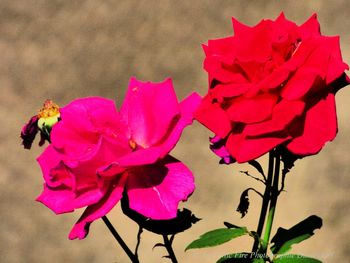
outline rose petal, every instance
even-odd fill
[[[194,190],[195,186],[193,176],[190,170],[183,164],[175,159],[171,157],[165,160],[164,163],[158,163],[153,165],[142,167],[133,171],[129,176],[126,188],[129,199],[130,208],[145,216],[155,220],[162,220],[175,218],[177,214],[178,203],[181,201],[185,201]]]
[[[315,13],[304,23],[299,27],[300,32],[301,34],[301,38],[304,39],[314,35],[320,35],[320,27],[319,23],[317,19],[317,14]]]
[[[144,148],[157,144],[164,136],[168,130],[170,125],[174,118],[178,115],[180,111],[177,99],[173,87],[171,79],[168,79],[161,83],[141,82],[135,78],[131,78],[126,96],[120,111],[120,114],[130,128],[131,138],[133,140],[139,145]]]
[[[286,131],[289,124],[293,122],[293,120],[302,114],[305,106],[305,103],[301,101],[293,101],[283,100],[276,105],[273,111],[271,120],[268,120],[264,122],[253,124],[247,125],[244,131],[245,135],[249,137],[256,136],[260,136],[264,135],[265,136],[273,133]]]
[[[242,163],[250,161],[255,159],[265,154],[278,145],[288,140],[288,137],[264,137],[251,139],[247,138],[244,134],[231,134],[228,138],[226,145],[227,150],[229,151],[232,156],[236,159],[238,163]]]
[[[331,83],[342,75],[344,71],[349,69],[349,66],[345,63],[343,61],[341,53],[339,40],[339,36],[335,36],[337,37],[328,37],[328,39],[331,51],[328,70],[326,78],[327,85]]]
[[[71,231],[68,238],[72,240],[77,238],[82,239],[86,237],[89,231],[89,227],[92,222],[102,217],[108,213],[119,201],[122,197],[122,192],[123,194],[124,187],[126,180],[126,176],[124,175],[116,179],[111,184],[109,190],[99,202],[93,205],[88,206],[80,218],[74,226]]]
[[[281,92],[281,96],[286,99],[291,100],[299,99],[305,95],[312,87],[317,79],[320,75],[318,70],[311,68],[301,68],[295,73],[283,88]]]
[[[197,93],[193,93],[185,99],[179,104],[180,110],[179,119],[174,119],[173,125],[170,125],[168,131],[164,134],[164,138],[161,138],[157,144],[149,148],[141,149],[137,149],[133,152],[120,158],[117,162],[120,166],[125,167],[135,166],[149,164],[156,162],[159,159],[165,156],[174,148],[180,137],[184,128],[192,123],[194,111],[196,110],[201,100],[201,98]]]
[[[226,111],[230,120],[238,122],[249,123],[253,123],[263,121],[267,119],[271,116],[273,108],[276,103],[278,98],[276,95],[272,94],[265,93],[265,94],[258,95],[254,97],[250,98],[239,97],[232,100],[230,107]]]
[[[300,137],[294,138],[287,146],[288,150],[295,154],[300,155],[309,155],[318,153],[322,148],[327,141],[333,140],[336,135],[337,131],[337,121],[336,114],[335,101],[334,94],[328,94],[326,98],[319,101],[312,107],[306,111],[306,115],[303,133]]]
[[[275,70],[270,74],[267,75],[258,85],[260,90],[268,91],[268,90],[280,87],[283,82],[286,81],[289,76],[291,72],[291,70],[287,67],[283,65]]]
[[[234,33],[236,37],[237,36],[250,29],[252,28],[250,27],[249,26],[242,23],[233,17],[232,18],[232,24],[234,29]]]
[[[247,91],[252,87],[252,83],[229,83],[227,84],[219,84],[215,86],[215,88],[210,91],[212,95],[212,97],[217,99],[220,102],[222,102],[224,98],[228,98],[235,97],[241,95]]]
[[[273,21],[269,20],[263,20],[251,29],[248,33],[243,34],[238,38],[237,36],[236,53],[236,57],[241,61],[249,61],[264,62],[268,60],[272,52],[271,41],[273,34]]]
[[[113,101],[108,99],[97,97],[91,97],[89,98],[77,99],[66,106],[60,109],[61,117],[61,121],[54,125],[50,135],[52,144],[55,148],[60,149],[68,156],[74,157],[83,156],[97,144],[101,133],[108,135],[113,138],[118,137],[118,141],[126,141],[126,128],[119,120],[119,116]]]
[[[225,144],[226,144],[226,140],[222,139],[218,136],[214,136],[214,137],[210,139],[211,145],[210,144],[210,149],[218,156],[221,158],[220,164],[221,163],[229,164],[234,162],[234,160],[230,154],[227,150]]]
[[[195,118],[213,132],[222,138],[225,138],[228,133],[230,132],[231,128],[231,124],[227,116],[225,111],[222,109],[218,103],[213,103],[210,95],[206,95],[203,99],[200,105],[197,109],[195,113]]]
[[[50,209],[56,214],[60,214],[64,213],[73,212],[75,209],[83,207],[87,205],[95,204],[97,202],[103,197],[103,193],[98,189],[92,189],[81,194],[77,197],[75,193],[71,191],[71,189],[62,187],[58,188],[51,188],[46,184],[44,184],[44,189],[42,193],[36,198],[36,201],[39,201]]]

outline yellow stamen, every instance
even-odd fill
[[[129,145],[134,151],[136,149],[137,145],[135,141],[131,139],[129,141]]]
[[[38,116],[39,120],[41,118],[47,118],[57,116],[60,114],[59,110],[59,106],[56,104],[51,100],[46,100],[43,105],[43,106],[39,111]]]
[[[46,100],[42,107],[39,111],[38,115],[37,115],[39,119],[38,121],[38,125],[39,129],[43,131],[44,130],[51,129],[52,126],[58,122],[60,117],[59,106],[56,104],[51,100]]]

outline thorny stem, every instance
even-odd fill
[[[259,239],[255,239],[252,251],[257,252],[259,245],[259,240],[262,234],[262,232],[264,225],[270,198],[271,187],[273,175],[274,161],[274,155],[273,150],[269,152],[269,154],[268,175],[267,175],[265,191],[263,196],[263,200],[261,208],[259,220],[257,230],[256,232]]]
[[[132,252],[121,237],[111,223],[106,216],[103,216],[102,219],[112,234],[119,244],[123,249],[133,263],[139,263],[138,257],[132,253]]]
[[[163,234],[163,238],[165,247],[166,248],[168,253],[169,253],[169,258],[171,259],[172,263],[176,263],[178,262],[175,255],[174,251],[173,251],[171,242],[169,240],[167,235],[165,234]]]

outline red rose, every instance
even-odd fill
[[[216,134],[214,149],[222,157],[227,157],[227,152],[239,162],[245,162],[259,157],[282,143],[292,153],[302,156],[318,153],[326,142],[334,139],[337,131],[337,121],[334,94],[341,88],[350,83],[349,79],[344,72],[349,67],[342,60],[338,37],[321,36],[316,14],[300,26],[286,19],[282,13],[275,21],[263,20],[253,28],[245,25],[233,19],[235,35],[225,38],[208,41],[208,45],[203,45],[206,56],[203,66],[209,75],[209,90],[196,113],[196,118],[203,124]],[[220,151],[221,146],[226,149]]]

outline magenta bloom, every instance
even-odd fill
[[[39,157],[38,161],[42,169],[45,181],[43,192],[37,199],[57,214],[71,212],[78,208],[87,207],[82,215],[69,234],[70,239],[83,238],[87,235],[91,222],[107,214],[120,200],[124,191],[128,194],[130,208],[145,216],[154,219],[170,219],[176,217],[178,203],[187,199],[194,190],[194,179],[190,170],[182,163],[168,154],[178,141],[184,128],[193,122],[193,113],[200,101],[200,96],[194,93],[179,103],[178,102],[170,79],[160,83],[142,82],[132,77],[123,105],[118,113],[113,100],[96,97],[78,99],[60,109],[61,120],[53,126],[50,137],[51,143]]]

